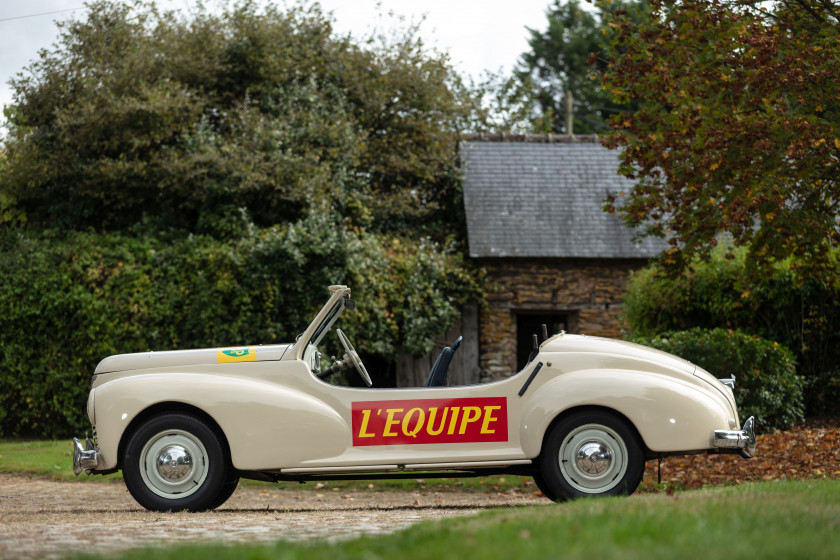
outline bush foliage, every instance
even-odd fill
[[[736,376],[736,388],[734,393],[742,421],[751,416],[755,416],[759,429],[765,431],[789,428],[804,418],[803,379],[796,373],[794,356],[790,350],[777,343],[737,331],[719,328],[710,330],[698,328],[685,331],[663,333],[652,338],[639,338],[636,342],[668,352],[690,361],[718,377]]]
[[[697,261],[681,276],[672,276],[664,273],[658,265],[651,265],[635,274],[630,280],[623,304],[624,317],[631,337],[651,338],[660,333],[685,330],[695,327],[736,329],[778,342],[793,352],[797,362],[797,371],[805,379],[804,395],[809,416],[840,414],[840,279],[840,272],[833,278],[803,277],[793,261],[778,262],[771,274],[758,278],[748,272],[746,251],[721,244],[706,261]]]
[[[334,227],[322,216],[313,216],[290,227],[256,230],[233,244],[202,235],[169,239],[113,234],[50,232],[38,234],[4,232],[0,254],[0,272],[6,280],[0,286],[0,344],[4,349],[0,371],[0,437],[20,435],[61,436],[88,428],[84,407],[91,375],[98,361],[113,353],[267,343],[292,342],[327,299],[326,286],[342,281],[352,286],[360,304],[341,325],[362,351],[393,357],[398,347],[420,353],[429,350],[431,340],[456,318],[463,303],[477,295],[475,280],[463,270],[460,254],[426,239],[423,252],[395,239],[387,245]]]

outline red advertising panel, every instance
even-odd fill
[[[411,400],[365,401],[352,403],[353,446],[361,446],[489,442],[508,442],[508,429],[506,397],[483,398],[429,399]]]

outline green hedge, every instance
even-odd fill
[[[735,396],[742,421],[750,416],[755,416],[759,431],[773,431],[790,427],[804,418],[803,379],[796,373],[794,356],[790,350],[777,343],[737,331],[718,328],[710,330],[695,328],[685,331],[665,333],[652,338],[637,338],[635,342],[656,348],[676,355],[692,362],[718,377],[736,376]]]
[[[446,330],[457,317],[462,305],[480,295],[475,280],[465,272],[460,254],[427,240],[402,241],[345,231],[322,216],[313,216],[290,227],[253,230],[237,241],[226,242],[203,236],[151,237],[111,234],[59,232],[36,234],[0,230],[0,345],[3,349],[0,371],[0,437],[27,435],[54,437],[84,432],[89,427],[84,406],[93,370],[101,359],[114,353],[293,341],[325,301],[329,284],[350,284],[359,305],[342,326],[360,351],[393,359],[398,347],[419,353],[429,350],[430,340]]]

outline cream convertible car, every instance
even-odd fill
[[[502,473],[529,475],[549,499],[632,493],[640,482],[647,458],[700,452],[753,454],[755,443],[752,417],[739,427],[732,379],[718,380],[695,365],[664,353],[629,343],[560,333],[542,342],[523,371],[507,379],[479,385],[448,387],[445,382],[449,362],[460,340],[442,351],[423,388],[353,388],[326,383],[328,376],[352,365],[370,387],[368,372],[342,330],[335,331],[347,354],[324,370],[318,346],[344,310],[354,308],[347,286],[332,286],[330,299],[295,344],[113,355],[103,360],[96,369],[87,406],[95,437],[84,445],[74,438],[74,471],[100,475],[122,469],[126,485],[137,502],[150,510],[209,510],[222,504],[233,492],[240,478],[303,481],[346,478],[455,477]]]

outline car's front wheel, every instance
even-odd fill
[[[550,492],[544,492],[547,496],[556,501],[580,497],[632,494],[640,483],[644,470],[644,455],[640,444],[633,430],[618,416],[605,411],[594,410],[577,412],[557,422],[547,433],[540,459],[540,472],[542,481]]]
[[[148,509],[158,511],[200,511],[217,507],[230,496],[238,481],[226,448],[219,434],[201,418],[185,413],[173,412],[157,416],[146,421],[135,430],[127,442],[123,459],[123,473],[127,489],[139,504]]]

